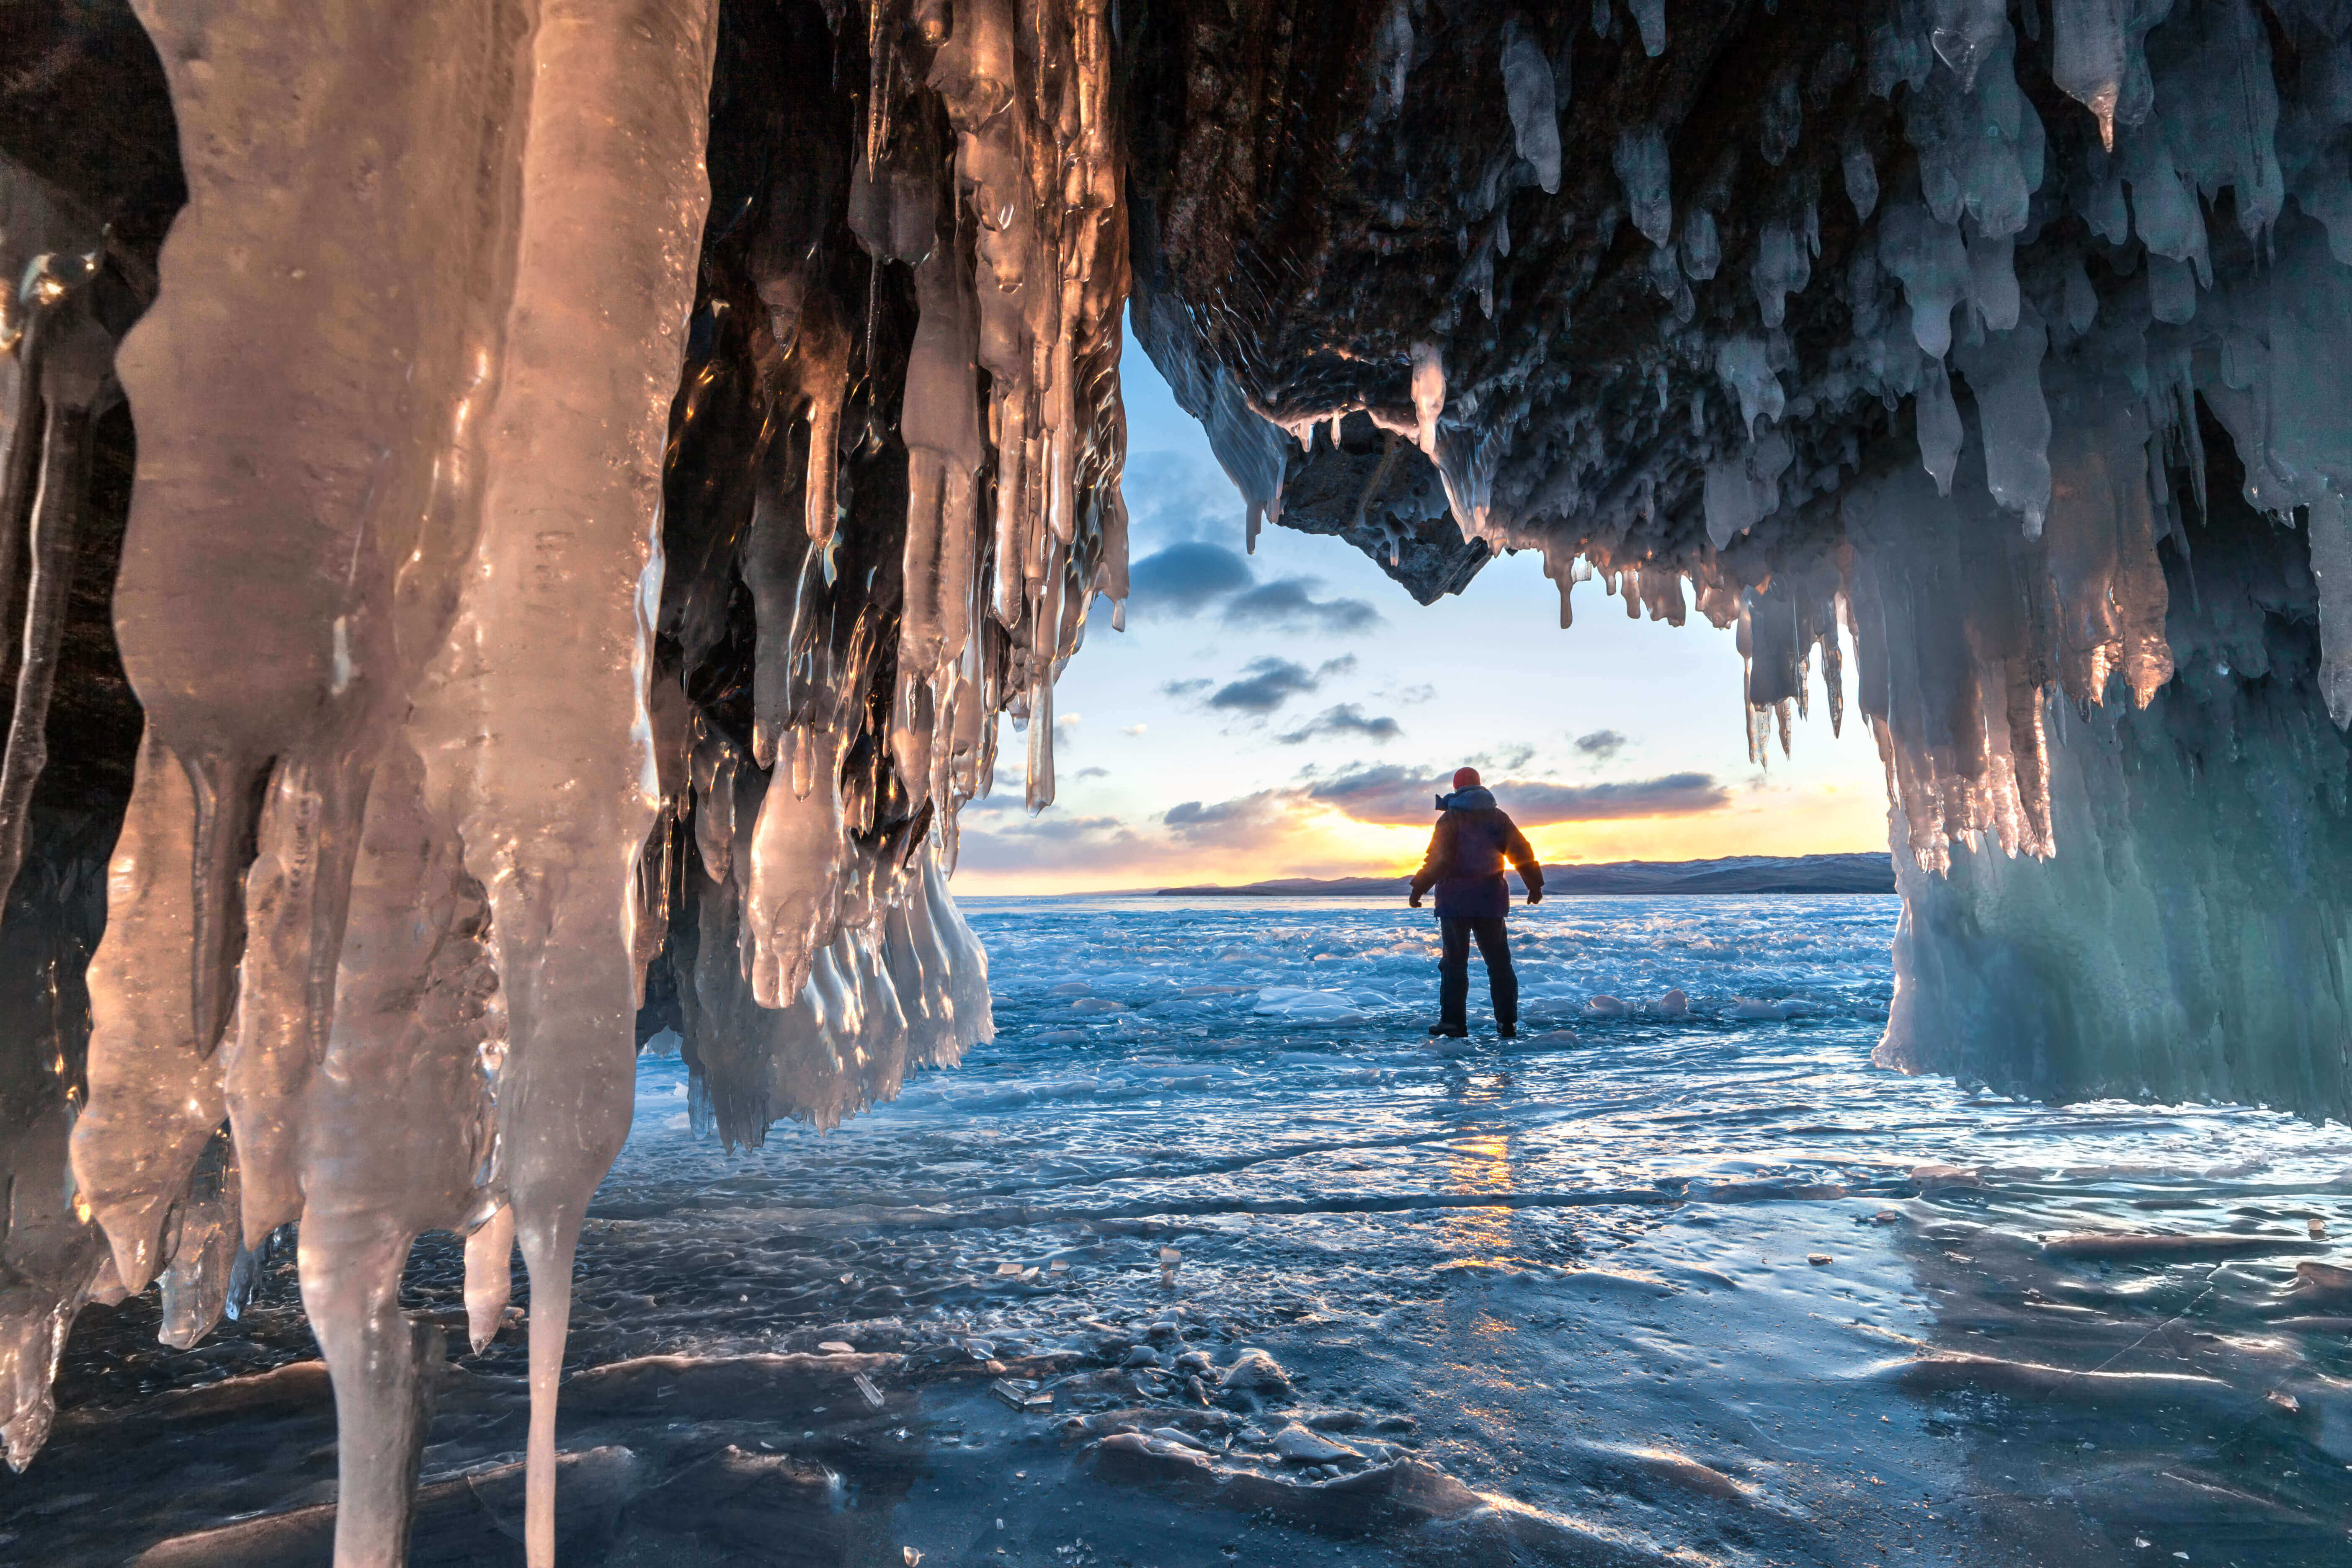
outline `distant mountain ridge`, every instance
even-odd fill
[[[1605,864],[1545,865],[1542,868],[1546,895],[1688,894],[1706,895],[1893,893],[1895,885],[1891,856],[1884,851],[1795,857],[1739,857],[1681,862],[1634,861]],[[1304,896],[1402,897],[1409,890],[1409,876],[1323,879],[1285,878],[1238,885],[1203,884],[1160,889],[1159,896],[1299,897]]]

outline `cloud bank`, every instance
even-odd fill
[[[1278,735],[1276,739],[1285,744],[1296,744],[1328,736],[1353,736],[1381,743],[1398,738],[1402,732],[1399,722],[1392,717],[1365,715],[1357,704],[1344,703],[1330,707],[1297,730]]]
[[[1497,803],[1522,828],[1638,817],[1691,816],[1717,810],[1730,804],[1731,792],[1710,774],[1689,772],[1635,781],[1586,784],[1510,779],[1489,783]],[[1308,785],[1307,798],[1328,806],[1359,822],[1393,826],[1419,825],[1433,819],[1433,795],[1450,790],[1450,778],[1393,764],[1360,767]]]
[[[1318,578],[1298,575],[1259,581],[1247,559],[1232,549],[1206,539],[1181,539],[1136,561],[1130,568],[1129,617],[1195,617],[1222,604],[1221,623],[1234,630],[1341,636],[1367,631],[1383,623],[1381,616],[1368,601],[1352,597],[1316,598]]]

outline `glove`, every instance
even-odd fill
[[[1413,893],[1409,898],[1409,907],[1416,909],[1423,907],[1423,897],[1417,893]]]
[[[1528,891],[1527,901],[1529,906],[1539,904],[1543,898],[1543,890],[1539,888]]]

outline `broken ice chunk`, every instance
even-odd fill
[[[1013,1410],[1024,1414],[1050,1414],[1054,1406],[1054,1395],[1025,1381],[999,1378],[990,1384],[992,1394]]]
[[[1238,1390],[1280,1399],[1288,1399],[1293,1387],[1285,1370],[1265,1350],[1247,1346],[1239,1352],[1235,1360],[1220,1373],[1217,1381],[1220,1390]]]
[[[1295,1463],[1322,1465],[1344,1458],[1361,1458],[1360,1451],[1346,1445],[1330,1441],[1301,1425],[1293,1422],[1273,1435],[1272,1447],[1286,1459]]]
[[[1792,998],[1770,1001],[1749,998],[1736,999],[1727,1015],[1735,1019],[1784,1021],[1811,1011],[1811,1005],[1801,999]]]

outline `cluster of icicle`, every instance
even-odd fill
[[[1808,287],[1818,227],[1810,204],[1790,227],[1766,226],[1747,272],[1760,331],[1711,344],[1716,373],[1749,437],[1706,470],[1706,534],[1718,552],[1772,515],[1834,504],[1853,554],[1843,570],[1749,594],[1744,632],[1760,631],[1759,598],[1800,627],[1750,668],[1750,702],[1770,702],[1841,601],[1860,656],[1860,705],[1874,728],[1916,859],[1942,870],[1951,840],[1988,836],[2011,854],[2053,855],[2047,726],[2053,697],[2083,709],[2105,701],[2115,677],[2141,708],[2173,674],[2158,539],[2189,547],[2175,473],[2201,504],[2206,464],[2194,408],[2200,396],[2228,427],[2248,475],[2245,499],[2289,526],[2308,520],[2332,665],[2352,649],[2352,574],[2326,571],[2343,547],[2342,483],[2352,475],[2352,427],[2327,365],[2345,353],[2352,227],[2343,139],[2352,121],[2352,56],[2336,23],[2292,16],[2303,65],[2283,96],[2263,18],[2251,0],[2081,0],[2054,6],[2046,39],[2020,41],[1999,0],[1897,5],[1872,35],[1870,88],[1896,100],[1917,178],[1884,195],[1869,152],[1847,142],[1844,195],[1869,230],[1833,279],[1853,334],[1822,365],[1795,365],[1780,327],[1787,294]],[[1901,472],[1854,477],[1853,447],[1806,435],[1867,404],[1909,401],[1919,462]],[[2085,109],[2085,121],[2053,140],[2018,81],[2021,47]],[[1692,278],[1716,271],[1717,257],[1692,263],[1704,208],[1685,218],[1679,259]],[[2326,683],[2337,721],[2352,719],[2352,684]]]
[[[95,417],[121,395],[112,370],[113,342],[92,310],[89,285],[107,257],[103,226],[13,162],[0,160],[0,610],[23,598],[24,617],[0,775],[0,904],[24,869],[29,882],[50,873],[45,865],[26,870],[31,796],[47,763],[46,729],[60,653]],[[51,1370],[75,1314],[96,1281],[105,1247],[76,1200],[68,1169],[68,1142],[79,1108],[59,1030],[10,1011],[17,1072],[9,1074],[0,1152],[0,1439],[19,1468],[47,1434]],[[213,1246],[198,1221],[189,1235],[190,1268],[164,1277],[162,1337],[184,1346],[210,1325],[186,1285],[200,1268],[195,1257]],[[48,969],[48,1011],[70,1005],[54,975],[79,933],[8,931],[12,949],[37,953],[28,969]],[[69,889],[58,902],[89,903],[86,889]]]
[[[1916,861],[1941,870],[1957,839],[2045,858],[2054,852],[2047,757],[2053,701],[2087,709],[2108,700],[2114,677],[2143,708],[2172,673],[2158,540],[2190,542],[2176,494],[2205,495],[2200,398],[2230,431],[2253,507],[2308,533],[2326,648],[2322,685],[2336,722],[2352,721],[2352,412],[2341,393],[2352,359],[2352,51],[2341,7],[2297,0],[2061,0],[2011,10],[2006,0],[1895,0],[1871,27],[1866,58],[1837,49],[1815,73],[1862,70],[1916,158],[1894,165],[1865,128],[1807,123],[1796,75],[1784,72],[1755,122],[1760,158],[1789,179],[1744,254],[1730,254],[1716,211],[1732,197],[1719,179],[1676,196],[1668,139],[1656,126],[1627,126],[1612,154],[1626,217],[1649,243],[1661,313],[1654,416],[1636,442],[1684,415],[1706,451],[1711,404],[1738,409],[1736,441],[1716,449],[1695,489],[1708,548],[1664,560],[1635,543],[1666,503],[1661,473],[1624,468],[1617,438],[1555,408],[1553,426],[1517,429],[1529,409],[1509,386],[1450,388],[1441,349],[1416,342],[1394,375],[1412,401],[1366,411],[1432,458],[1462,531],[1502,549],[1540,550],[1563,597],[1597,565],[1629,605],[1680,624],[1685,575],[1709,620],[1740,629],[1754,756],[1803,700],[1814,648],[1834,679],[1841,621],[1859,652],[1860,707],[1875,732]],[[1499,69],[1519,158],[1491,168],[1466,215],[1489,231],[1475,253],[1509,252],[1505,197],[1514,185],[1556,186],[1567,70],[1507,28]],[[1228,428],[1218,451],[1255,504],[1279,514],[1281,467],[1258,449],[1366,405],[1265,411],[1254,446]],[[1786,325],[1793,297],[1830,292],[1850,326],[1824,360],[1801,362]],[[1864,444],[1877,410],[1907,406],[1918,460],[1895,474],[1868,463]],[[1500,457],[1522,434],[1551,452],[1542,490],[1505,500],[1494,492]],[[1862,235],[1842,267],[1817,278],[1822,200],[1849,202]],[[1827,197],[1790,155],[1806,137],[1836,137],[1843,196]],[[2079,122],[2046,128],[2020,74],[2049,79],[2082,106]],[[1398,5],[1392,49],[1373,66],[1404,82],[1413,48],[1409,6]],[[1636,7],[1646,53],[1670,47],[1659,7]],[[1370,93],[1375,118],[1402,96],[1384,75]],[[1727,290],[1737,309],[1702,313],[1698,290]],[[2292,42],[2296,69],[2273,60],[2273,27]]]
[[[419,1377],[441,1349],[397,1304],[404,1259],[423,1229],[466,1234],[467,1303],[478,1345],[502,1319],[515,1247],[530,1272],[528,1559],[552,1562],[555,1401],[581,1217],[627,1131],[647,966],[661,961],[700,1074],[731,1086],[721,1131],[753,1141],[782,1115],[829,1122],[895,1090],[910,1065],[950,1062],[991,1030],[984,958],[947,892],[956,808],[988,787],[999,708],[1030,720],[1029,799],[1051,800],[1051,681],[1077,644],[1091,595],[1126,594],[1117,361],[1126,279],[1106,5],[927,0],[850,14],[875,62],[849,213],[874,267],[910,267],[921,310],[897,432],[910,453],[901,601],[882,605],[834,569],[856,512],[838,493],[845,407],[862,387],[877,442],[875,329],[782,279],[772,290],[776,417],[806,448],[798,506],[762,506],[735,563],[758,619],[751,727],[733,734],[657,665],[665,440],[702,243],[716,0],[428,0],[420,7],[313,0],[299,5],[139,8],[168,73],[190,194],[163,252],[160,297],[113,358],[138,428],[137,481],[115,603],[122,659],[146,715],[134,792],[107,878],[105,938],[91,964],[88,1097],[17,1150],[0,1359],[0,1429],[19,1468],[47,1436],[56,1356],[79,1305],[165,1283],[167,1341],[193,1342],[231,1304],[262,1240],[298,1221],[300,1283],[339,1403],[338,1563],[402,1562],[421,1436]],[[92,400],[63,261],[32,278],[21,309],[8,482],[40,467],[30,410],[70,429]],[[950,151],[900,132],[935,94],[955,132]],[[30,232],[22,181],[9,184],[11,247]]]
[[[1126,517],[1118,485],[1125,434],[1116,374],[1129,268],[1118,158],[1110,119],[1110,37],[1104,6],[1016,9],[1006,0],[971,0],[954,8],[929,0],[907,12],[876,6],[866,128],[847,193],[847,224],[875,266],[909,268],[919,309],[898,423],[908,470],[894,645],[885,651],[870,581],[843,576],[836,450],[844,411],[877,372],[872,295],[862,330],[816,278],[790,271],[759,284],[808,427],[803,475],[766,463],[740,556],[758,629],[747,737],[699,713],[689,720],[695,856],[680,868],[683,913],[659,958],[674,978],[696,1109],[729,1143],[761,1143],[771,1121],[793,1114],[824,1126],[896,1091],[906,1067],[953,1059],[986,1023],[985,971],[959,920],[938,931],[953,979],[910,990],[907,954],[933,942],[904,868],[928,831],[953,867],[958,807],[992,787],[1000,710],[1026,730],[1025,800],[1035,810],[1054,800],[1052,684],[1080,644],[1092,599],[1127,597]],[[953,141],[941,148],[929,129],[942,117]]]

